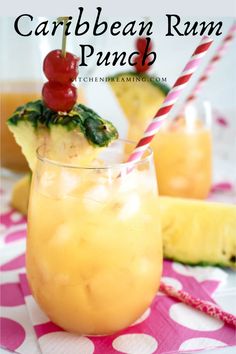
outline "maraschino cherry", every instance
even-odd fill
[[[69,82],[73,82],[76,78],[78,74],[78,58],[74,55],[68,52],[67,51],[63,57],[61,50],[54,50],[49,52],[45,58],[43,64],[43,70],[45,75],[49,81],[63,84],[67,84]]]
[[[138,37],[136,40],[136,47],[139,52],[143,54],[145,50],[147,44],[147,40],[146,37]],[[150,41],[149,44],[148,49],[149,51],[152,50],[153,46],[152,41]]]
[[[136,47],[139,52],[139,53],[134,59],[135,63],[135,68],[138,73],[143,73],[147,72],[150,68],[150,66],[149,64],[151,60],[150,60],[149,56],[146,58],[144,64],[143,61],[143,54],[144,54],[147,43],[147,38],[143,37],[139,37],[136,41]],[[148,51],[152,50],[152,48],[153,46],[151,41],[150,40],[148,47]]]
[[[49,81],[44,84],[42,91],[42,95],[45,105],[49,108],[54,111],[61,112],[66,112],[70,111],[73,107],[77,100],[77,94],[76,87],[72,83],[76,78],[78,74],[78,66],[79,58],[73,54],[66,52],[66,41],[65,28],[68,17],[63,17],[58,19],[64,22],[63,35],[62,46],[62,50],[54,50],[48,53],[44,60],[43,66],[43,70],[45,75]]]
[[[70,84],[62,84],[55,82],[53,82],[49,81],[45,83],[43,87],[42,92],[43,99],[48,108],[49,108],[54,111],[66,112],[70,111],[76,102],[77,98],[77,94],[75,86],[69,83]]]

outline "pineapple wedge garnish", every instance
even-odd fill
[[[161,213],[162,229],[164,249],[164,254],[166,258],[189,264],[212,265],[226,266],[236,268],[236,206],[227,204],[202,201],[168,197],[160,197]]]
[[[169,88],[164,84],[160,82],[151,80],[149,75],[142,73],[142,74],[134,72],[129,72],[125,73],[121,73],[109,78],[109,82],[126,116],[130,125],[128,136],[129,139],[135,141],[139,140],[141,135],[149,122],[160,107],[169,90]]]
[[[66,113],[57,113],[45,107],[42,101],[38,100],[26,104],[17,108],[13,115],[8,120],[8,127],[13,134],[17,143],[21,146],[22,151],[26,158],[32,171],[36,162],[36,152],[37,148],[43,145],[47,147],[48,154],[47,157],[63,163],[68,163],[80,166],[88,165],[101,152],[101,148],[108,146],[112,141],[118,138],[118,132],[111,122],[103,119],[92,110],[81,104],[76,104],[70,112]]]

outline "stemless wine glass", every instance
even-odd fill
[[[158,174],[158,181],[159,191],[161,195],[166,195],[178,197],[196,198],[203,199],[207,197],[210,190],[212,178],[212,145],[211,122],[211,106],[209,102],[205,101],[200,104],[190,104],[186,106],[184,112],[171,121],[166,123],[157,135],[152,144],[155,156],[155,163]]]
[[[27,275],[33,295],[42,309],[53,322],[68,331],[80,334],[110,334],[126,327],[133,323],[149,306],[158,288],[162,269],[162,247],[158,206],[156,178],[152,152],[149,148],[142,160],[132,164],[133,170],[127,174],[127,169],[132,163],[120,163],[126,159],[125,154],[134,148],[134,144],[123,141],[118,141],[104,151],[97,162],[87,167],[64,165],[60,162],[49,160],[43,147],[39,148],[37,166],[33,176],[28,217],[27,262]]]

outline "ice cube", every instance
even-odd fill
[[[40,180],[40,192],[47,196],[51,198],[64,198],[66,197],[79,185],[80,181],[80,176],[72,171],[63,170],[59,172],[56,169],[52,170],[53,171],[48,170],[43,173]]]
[[[121,208],[119,213],[118,218],[123,221],[130,218],[136,214],[139,210],[141,203],[138,193],[133,192],[133,193],[128,194],[126,197],[122,198],[121,203]]]
[[[184,188],[188,188],[189,186],[189,182],[187,178],[181,176],[177,176],[173,178],[169,181],[169,183],[170,187],[178,189]]]
[[[58,226],[56,231],[51,240],[52,242],[56,242],[59,245],[63,245],[64,243],[69,241],[69,238],[71,234],[71,230],[69,225],[65,223],[62,224]]]
[[[138,180],[138,175],[137,171],[132,171],[128,173],[125,170],[123,175],[121,175],[121,178],[119,182],[120,184],[119,189],[119,193],[127,193],[136,188],[137,188]]]
[[[93,188],[90,189],[84,194],[84,198],[83,199],[85,208],[90,211],[94,211],[102,207],[109,197],[109,192],[107,188],[103,185],[98,185]]]
[[[49,198],[57,198],[57,192],[59,188],[57,186],[58,180],[58,176],[55,171],[55,169],[51,169],[48,167],[46,171],[45,171],[40,175],[38,179],[39,181],[38,189],[40,193]]]
[[[149,192],[156,193],[157,191],[156,177],[146,171],[132,171],[125,175],[124,175],[120,183],[119,193],[127,193],[133,190],[138,190],[144,192]]]
[[[69,194],[71,192],[76,188],[77,188],[80,183],[80,177],[77,172],[74,172],[65,170],[61,173],[60,180],[59,189],[60,187],[60,194],[65,195]]]
[[[55,173],[54,173],[50,171],[46,171],[41,175],[40,180],[40,187],[44,190],[46,190],[52,186],[54,182],[55,178]]]
[[[150,193],[150,192],[155,195],[156,193],[157,195],[157,181],[155,173],[155,171],[152,171],[150,174],[150,171],[139,171],[138,176],[139,190],[144,192],[145,193]]]

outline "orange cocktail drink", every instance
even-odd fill
[[[162,268],[162,247],[155,172],[151,151],[140,161],[134,164],[134,169],[127,174],[127,164],[119,163],[126,160],[123,151],[127,151],[127,143],[117,142],[102,153],[98,161],[94,161],[91,166],[77,167],[50,160],[39,150],[37,166],[33,175],[28,220],[29,218],[27,248],[27,274],[34,297],[44,311],[54,323],[71,332],[82,334],[106,334],[113,333],[130,325],[147,309],[158,289]],[[130,143],[129,150],[134,148]]]
[[[207,197],[210,190],[212,178],[212,138],[210,130],[200,119],[196,118],[189,121],[187,116],[180,116],[165,125],[158,133],[156,138],[152,143],[152,147],[154,151],[155,160],[155,164],[158,176],[159,193],[162,195],[167,195],[179,197],[196,198],[203,199]]]

